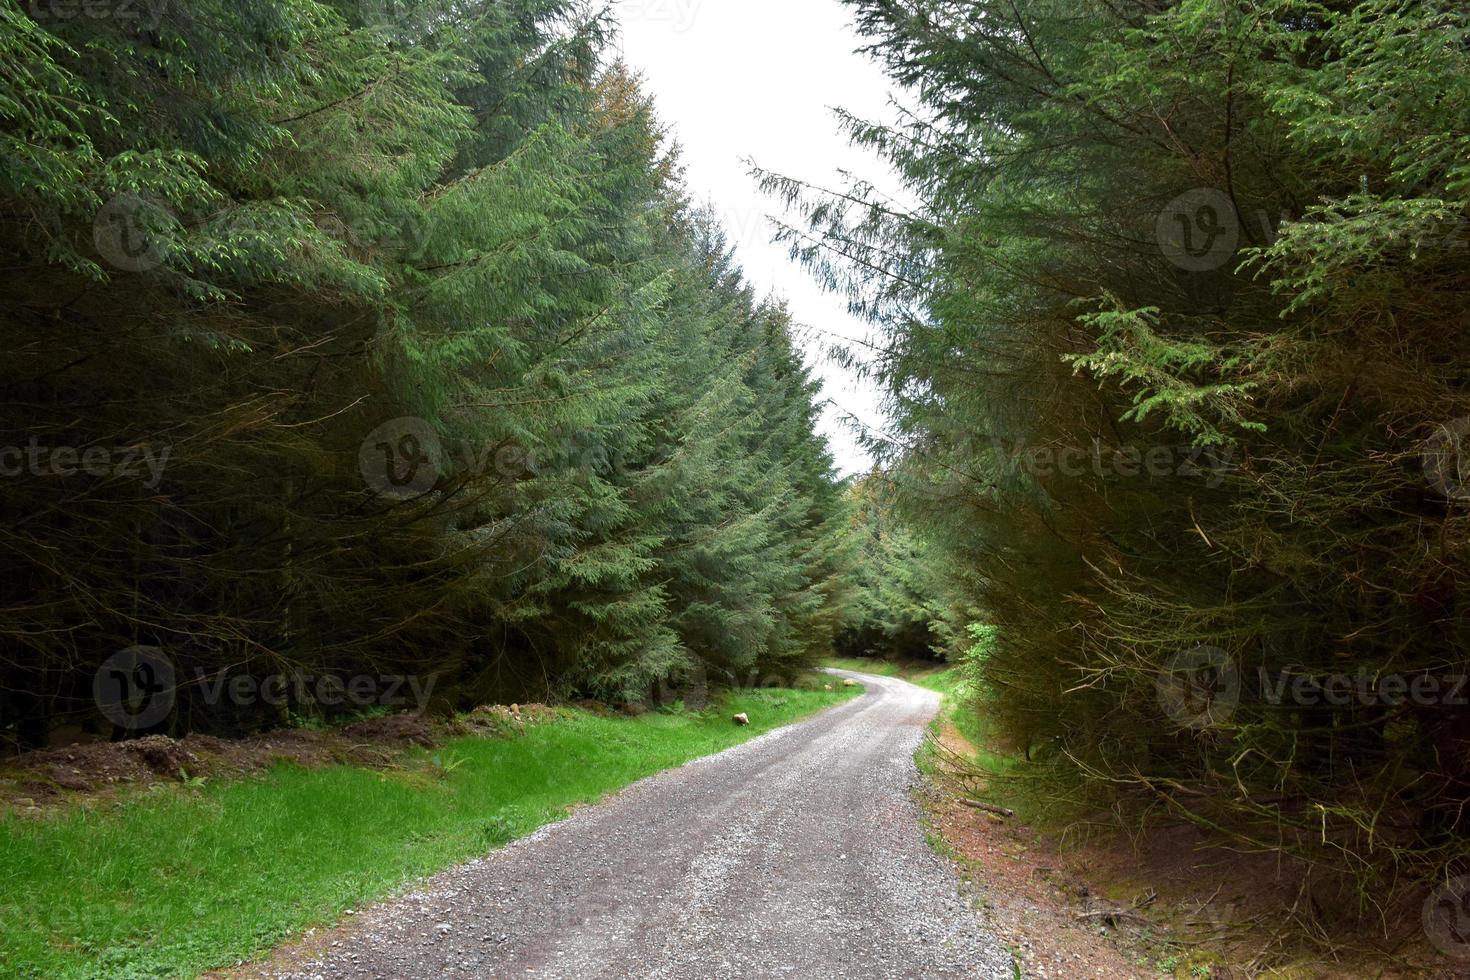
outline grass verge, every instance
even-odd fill
[[[79,808],[37,818],[0,816],[0,977],[140,979],[185,976],[253,957],[309,926],[334,922],[348,909],[384,896],[413,879],[486,852],[647,775],[720,750],[849,698],[861,689],[835,691],[769,690],[742,692],[701,714],[652,713],[636,718],[608,718],[571,710],[512,739],[461,739],[410,754],[399,769],[380,771],[341,766],[318,769],[280,766],[259,780],[179,788],[174,786],[116,806]],[[734,727],[729,714],[748,712],[751,726]]]

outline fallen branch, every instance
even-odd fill
[[[1013,810],[1000,806],[977,800],[962,797],[957,799],[961,804],[990,813],[1009,818],[1015,815]]]

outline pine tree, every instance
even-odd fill
[[[100,662],[131,644],[161,647],[186,681],[279,672],[437,675],[440,706],[582,694],[629,699],[702,663],[742,669],[804,662],[831,642],[836,492],[825,450],[813,434],[815,389],[799,363],[784,313],[756,304],[682,197],[676,160],[635,78],[608,56],[608,16],[566,0],[198,3],[155,24],[93,19],[42,22],[2,0],[0,110],[4,115],[4,316],[0,323],[8,402],[3,445],[150,454],[158,473],[80,475],[30,469],[0,486],[8,523],[0,718],[6,738],[36,745],[63,720],[98,723],[89,685]],[[305,703],[221,705],[186,682],[163,729],[238,731],[333,709]]]
[[[767,186],[801,208],[807,226],[787,229],[795,253],[887,331],[874,371],[893,413],[894,442],[879,445],[906,514],[951,572],[948,605],[998,629],[974,668],[986,711],[1048,794],[1130,814],[1166,812],[1247,843],[1348,869],[1367,891],[1428,876],[1463,858],[1464,708],[1444,702],[1393,705],[1375,697],[1382,677],[1459,677],[1470,666],[1463,657],[1456,433],[1436,427],[1465,415],[1460,290],[1464,276],[1466,43],[1464,19],[1447,3],[1006,2],[965,4],[852,0],[871,52],[919,102],[898,128],[847,119],[852,137],[886,156],[922,203],[909,214],[862,185],[837,198],[767,174]],[[1160,692],[1193,676],[1177,667],[1203,649],[1239,687],[1201,684],[1229,710],[1183,722]],[[1369,703],[1273,703],[1260,677],[1368,677]]]

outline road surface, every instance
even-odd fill
[[[897,679],[846,673],[865,684],[866,694],[805,721],[636,783],[619,794],[487,856],[427,879],[419,890],[358,914],[349,927],[308,951],[287,952],[241,975],[305,980],[309,978],[551,977],[746,978],[1013,978],[1010,955],[987,933],[950,864],[926,846],[910,791],[917,775],[912,756],[938,706],[938,695]]]

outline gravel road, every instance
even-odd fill
[[[426,880],[417,891],[365,911],[310,951],[281,956],[242,975],[287,978],[567,977],[748,978],[1012,978],[1011,958],[986,931],[950,864],[926,846],[909,792],[917,774],[912,757],[938,705],[938,695],[897,679],[847,673],[866,685],[866,694],[816,717],[650,778],[490,855]]]

